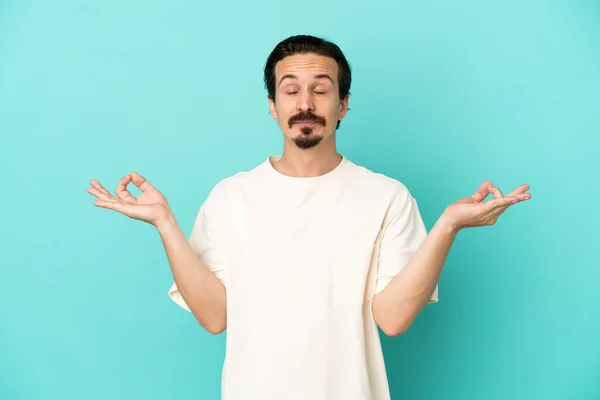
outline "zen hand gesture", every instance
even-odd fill
[[[527,192],[529,185],[522,185],[504,197],[502,192],[490,182],[486,180],[472,196],[461,199],[448,206],[444,213],[450,222],[450,223],[457,231],[464,228],[471,227],[489,226],[495,224],[500,215],[506,211],[510,206],[523,201],[529,200],[532,196]],[[483,201],[491,192],[495,198],[484,203]]]
[[[142,176],[134,172],[120,179],[116,189],[116,196],[114,196],[107,190],[96,180],[90,180],[91,186],[87,191],[99,199],[94,202],[95,206],[111,209],[134,219],[140,220],[154,225],[163,220],[170,214],[171,210],[165,197]],[[128,182],[133,182],[142,192],[136,199],[127,189]]]

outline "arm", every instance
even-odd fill
[[[408,263],[387,285],[384,290],[374,296],[372,307],[375,321],[379,325],[383,332],[390,336],[396,336],[406,331],[418,314],[430,300],[434,291],[446,259],[458,231],[452,227],[443,215],[437,222]]]
[[[522,185],[506,196],[490,182],[486,180],[473,195],[459,200],[447,207],[430,232],[421,243],[405,266],[394,276],[384,289],[375,295],[372,303],[374,319],[381,329],[389,336],[396,336],[406,331],[419,313],[430,300],[450,249],[459,231],[465,228],[488,226],[495,224],[500,215],[514,204],[531,199],[531,195],[527,191],[530,185]],[[419,230],[410,229],[410,223],[400,229],[399,238],[406,240]],[[488,194],[493,194],[494,199],[483,203]]]
[[[156,225],[166,251],[175,282],[180,293],[190,310],[201,325],[210,333],[218,334],[226,330],[226,293],[224,285],[219,278],[203,264],[200,257],[196,254],[179,226],[171,212],[165,219]]]
[[[170,293],[176,300],[178,304],[192,312],[201,325],[211,333],[221,333],[226,327],[226,296],[223,278],[225,268],[221,262],[218,230],[219,222],[212,223],[212,217],[219,219],[219,209],[213,207],[221,202],[214,199],[219,191],[214,188],[198,214],[190,240],[187,240],[176,221],[165,196],[142,175],[132,172],[119,180],[116,191],[117,196],[113,195],[96,180],[91,180],[88,192],[99,199],[94,202],[95,206],[113,210],[134,219],[146,222],[155,226],[159,232],[165,248],[175,281]],[[127,185],[132,182],[143,192],[136,198],[127,189]],[[178,283],[182,290],[177,289]]]

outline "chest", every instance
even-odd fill
[[[262,196],[247,197],[229,213],[229,236],[232,240],[229,267],[230,283],[229,294],[249,308],[283,312],[293,310],[298,313],[309,310],[313,313],[323,312],[332,305],[362,305],[368,293],[370,273],[373,269],[376,252],[375,243],[380,232],[385,209],[372,200],[359,201],[349,193],[333,192],[327,193],[278,196],[273,194]]]

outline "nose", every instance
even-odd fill
[[[314,112],[315,110],[315,106],[313,97],[310,91],[302,91],[300,96],[299,97],[298,107],[298,111],[306,112],[309,111]]]

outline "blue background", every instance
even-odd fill
[[[289,34],[306,33],[327,37],[342,47],[354,70],[349,112],[339,131],[339,150],[355,162],[403,181],[417,200],[429,230],[449,203],[471,194],[488,178],[506,194],[523,182],[531,185],[532,200],[511,207],[494,226],[460,232],[440,279],[440,303],[427,307],[404,336],[383,339],[393,399],[600,399],[599,223],[597,203],[600,139],[600,4],[596,1],[371,1],[239,2],[147,1],[0,1],[0,399],[218,399],[225,335],[213,336],[166,296],[172,277],[159,236],[152,226],[94,206],[88,191],[89,179],[98,179],[113,191],[119,178],[134,170],[144,175],[166,195],[187,235],[200,205],[217,180],[252,167],[281,150],[282,135],[269,113],[261,70],[271,49]]]

